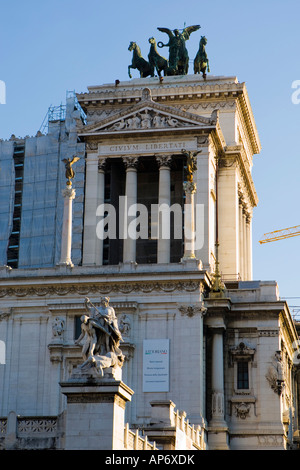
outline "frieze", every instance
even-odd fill
[[[122,119],[119,121],[101,130],[112,131],[125,131],[149,129],[161,129],[189,127],[194,126],[198,126],[198,124],[187,122],[177,119],[172,116],[154,112],[146,110],[140,113],[137,113],[133,116],[126,119]]]
[[[174,281],[172,282],[147,282],[133,283],[127,282],[110,284],[106,283],[101,284],[81,285],[72,284],[63,286],[56,285],[28,287],[2,287],[0,290],[0,298],[14,296],[19,297],[34,296],[43,297],[49,295],[54,295],[65,296],[71,294],[87,295],[88,294],[107,294],[113,292],[118,292],[126,294],[133,292],[138,292],[149,293],[157,291],[168,292],[182,291],[191,292],[201,289],[201,281]]]

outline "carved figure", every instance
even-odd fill
[[[92,325],[96,328],[97,338],[97,347],[94,352],[97,352],[100,350],[106,352],[119,352],[119,347],[120,341],[123,341],[122,336],[119,330],[118,325],[117,318],[114,309],[109,304],[109,297],[102,297],[100,301],[100,307],[98,308],[95,307],[87,297],[85,300],[85,308],[89,311],[92,322]]]
[[[52,327],[53,336],[55,337],[59,337],[63,335],[64,330],[65,326],[65,322],[64,319],[57,317],[56,317],[53,322]]]
[[[85,340],[82,350],[82,355],[85,361],[91,356],[93,356],[97,343],[97,339],[96,330],[90,318],[86,315],[82,315],[80,318],[82,322],[81,325],[81,334],[75,342],[75,344],[80,344],[81,340]]]
[[[282,392],[285,385],[285,381],[283,365],[282,360],[281,351],[276,351],[272,361],[272,367],[269,368],[266,377],[269,383],[271,388],[280,396]]]
[[[194,74],[201,73],[202,73],[204,79],[206,79],[206,71],[210,72],[209,66],[209,62],[206,51],[205,52],[205,47],[207,44],[207,40],[205,36],[202,36],[200,41],[199,48],[199,49],[194,60]]]
[[[117,366],[122,367],[125,359],[123,354],[121,353],[117,355],[116,353],[112,352],[106,354],[105,356],[101,355],[89,356],[85,362],[80,366],[81,369],[85,368],[88,366],[94,366],[97,373],[98,373],[102,378],[104,374],[103,369],[111,367],[116,368]]]
[[[84,368],[95,367],[97,373],[103,376],[103,369],[110,367],[115,368],[118,366],[122,367],[124,360],[124,356],[119,347],[120,343],[123,339],[118,327],[118,324],[114,309],[109,304],[109,297],[102,297],[100,303],[100,307],[96,308],[89,299],[85,297],[85,307],[90,315],[82,315],[81,334],[74,344],[79,344],[83,339],[84,342],[82,350],[82,354],[84,361],[81,365],[80,369]]]
[[[134,69],[138,69],[140,73],[141,78],[149,76],[154,76],[154,67],[149,64],[142,56],[141,51],[139,47],[136,43],[137,42],[130,42],[130,44],[128,48],[129,51],[133,51],[132,63],[128,67],[128,72],[129,78],[132,78],[131,71],[132,67]]]
[[[158,53],[156,41],[154,37],[150,37],[152,38],[149,38],[149,43],[151,44],[150,49],[148,56],[148,59],[150,64],[157,72],[159,77],[161,77],[161,72],[163,71],[165,77],[167,74],[168,64],[168,60],[166,59]]]
[[[152,118],[151,117],[146,110],[144,114],[142,115],[141,116],[141,127],[142,129],[146,129],[151,128],[152,124],[151,122]]]
[[[197,152],[189,151],[182,149],[181,151],[183,155],[185,155],[187,158],[187,163],[186,161],[187,169],[187,181],[189,182],[193,182],[193,174],[197,169],[196,158],[195,158],[197,154],[201,153],[201,151],[195,151]]]
[[[185,75],[188,73],[189,59],[188,52],[186,48],[185,43],[189,38],[191,33],[198,30],[200,27],[200,25],[195,25],[184,28],[181,34],[177,28],[172,32],[169,28],[157,28],[159,31],[164,32],[169,35],[169,40],[168,44],[164,44],[161,42],[157,43],[158,47],[169,47],[169,64],[167,72],[167,75]]]
[[[122,120],[116,123],[112,126],[112,129],[117,130],[121,130],[126,128],[127,124],[124,120],[123,118]]]
[[[120,330],[122,333],[122,335],[127,336],[130,334],[131,326],[130,318],[125,314],[123,314],[120,319]]]
[[[65,166],[66,170],[65,175],[68,180],[67,185],[72,185],[71,180],[74,178],[75,174],[74,169],[73,171],[72,165],[80,159],[79,157],[73,156],[73,158],[63,159],[63,161],[65,164]]]

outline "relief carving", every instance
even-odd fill
[[[246,419],[249,414],[250,410],[250,404],[243,403],[239,403],[235,405],[235,412],[237,417],[244,420],[245,419]]]
[[[52,327],[52,331],[53,337],[60,338],[62,337],[65,329],[65,321],[63,318],[57,317],[53,320]]]
[[[271,388],[276,394],[281,395],[282,392],[285,385],[285,379],[284,375],[283,362],[281,354],[281,351],[276,351],[272,361],[272,365],[268,370],[267,375],[266,373],[266,378]]]
[[[125,131],[135,130],[158,129],[162,129],[184,127],[189,127],[194,126],[197,124],[178,119],[171,116],[156,112],[152,110],[145,109],[144,111],[138,112],[132,116],[125,118],[123,118],[119,121],[111,125],[106,127],[105,130],[120,131],[127,130]]]

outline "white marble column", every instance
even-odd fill
[[[97,221],[96,214],[98,202],[97,200],[98,190],[98,155],[94,153],[87,154],[86,165],[85,199],[84,229],[83,240],[83,265],[92,266],[96,265],[96,248],[97,242],[96,227]]]
[[[130,236],[128,232],[128,228],[130,223],[137,217],[135,216],[128,216],[128,211],[131,206],[137,204],[137,169],[138,157],[123,157],[123,161],[125,165],[126,169],[125,201],[124,222],[123,228],[124,230],[123,257],[123,263],[132,263],[136,262],[136,239]]]
[[[159,188],[158,203],[160,208],[158,216],[158,223],[159,229],[157,247],[157,263],[170,263],[170,253],[171,223],[171,216],[170,212],[171,200],[171,167],[172,157],[168,155],[156,156],[159,167]],[[164,217],[164,224],[168,223],[168,227],[169,231],[168,238],[165,237],[167,230],[163,230],[163,224],[162,220]]]
[[[75,197],[75,188],[74,190],[71,185],[65,188],[62,192],[64,199],[63,222],[62,232],[61,249],[60,265],[73,266],[71,259],[72,235],[72,202]]]
[[[213,328],[212,347],[212,422],[215,424],[219,424],[224,425],[224,415],[225,411],[224,404],[224,386],[223,345],[223,328]]]
[[[99,158],[98,161],[98,193],[97,197],[98,201],[98,207],[105,204],[105,174],[106,158]],[[103,240],[104,238],[102,233],[102,236],[97,238],[96,249],[96,255],[95,257],[96,261],[96,265],[102,265],[103,263]]]
[[[186,196],[184,208],[184,253],[183,260],[195,259],[195,234],[196,236],[195,227],[195,214],[194,199],[194,195],[196,191],[196,184],[193,182],[184,182],[183,186]]]

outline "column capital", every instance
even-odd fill
[[[170,155],[157,155],[155,156],[159,167],[160,168],[164,167],[165,168],[170,168],[172,163],[172,156]]]
[[[106,166],[106,162],[107,158],[105,157],[98,157],[98,170],[99,172],[104,171]]]
[[[71,187],[67,187],[62,190],[62,196],[65,198],[74,199],[76,195],[76,190]]]
[[[186,193],[193,194],[196,192],[196,184],[193,182],[184,182],[183,184],[183,188]]]
[[[127,170],[128,169],[136,169],[137,167],[138,161],[138,157],[127,156],[123,156],[125,157],[122,157],[123,162]]]

